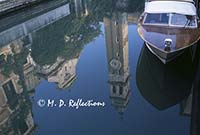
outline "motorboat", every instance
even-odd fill
[[[183,52],[187,48],[195,44],[200,38],[200,21],[198,17],[196,8],[193,0],[181,0],[177,1],[173,0],[153,0],[145,2],[145,8],[138,21],[138,32],[140,36],[144,41],[149,50],[160,59],[163,63],[167,63]]]

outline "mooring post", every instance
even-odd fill
[[[190,131],[190,135],[200,135],[200,59],[198,58],[197,59],[198,63],[195,63],[197,67],[196,70],[195,77],[193,85],[193,96],[192,107],[191,120]],[[200,41],[198,41],[197,45],[200,45]],[[197,56],[195,57],[200,57],[200,55],[195,55]],[[197,54],[200,52],[195,53]]]

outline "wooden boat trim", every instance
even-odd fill
[[[168,54],[176,52],[182,50],[191,46],[197,42],[199,39],[200,41],[200,36],[196,39],[198,40],[196,40],[190,44],[181,48],[168,52],[161,49],[151,43],[144,38],[139,30],[139,28],[140,30],[142,26],[138,26],[138,29],[137,30],[139,34],[142,39],[143,41],[144,39],[144,43],[145,42],[157,49],[162,52]]]

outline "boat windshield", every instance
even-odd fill
[[[194,16],[189,15],[185,15],[173,13],[146,13],[145,15],[144,22],[142,23],[149,25],[166,25],[170,26],[185,27],[195,27],[197,26],[196,17]]]
[[[194,16],[186,15],[176,14],[172,14],[171,17],[171,25],[184,26],[196,26],[195,17]]]
[[[169,22],[169,14],[167,13],[149,13],[145,15],[147,16],[146,17],[144,23],[149,24],[168,24]]]

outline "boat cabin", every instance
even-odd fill
[[[198,26],[198,18],[196,13],[196,9],[193,3],[189,2],[181,1],[150,1],[152,2],[147,2],[145,6],[145,10],[142,17],[142,24],[145,25],[158,25],[165,26],[178,27],[197,28]]]

